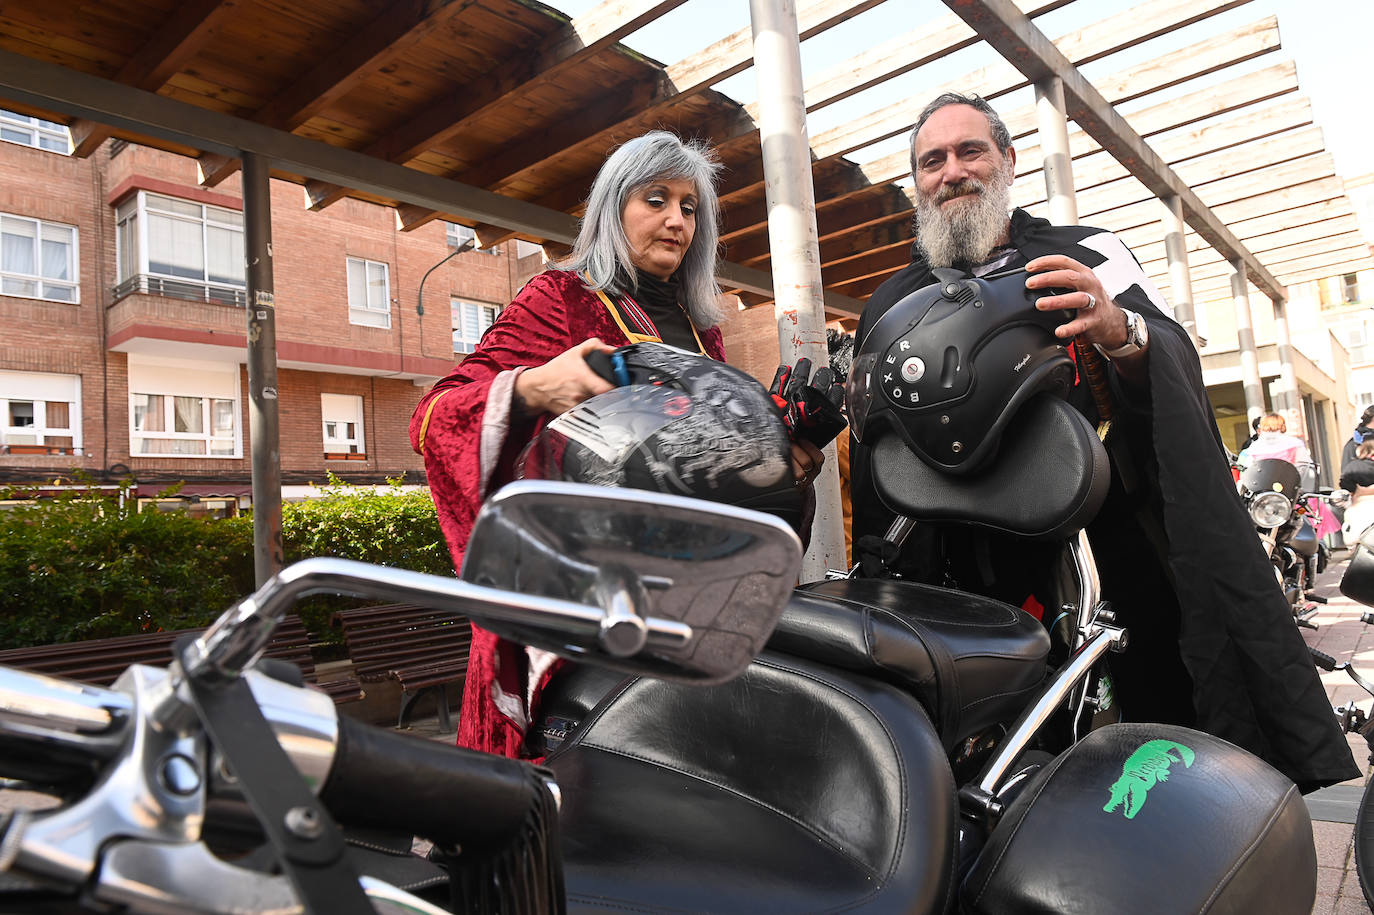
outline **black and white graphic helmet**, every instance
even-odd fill
[[[745,372],[700,355],[659,344],[641,343],[618,349],[630,382],[586,401],[553,420],[526,448],[517,465],[517,477],[629,487],[711,500],[772,513],[795,525],[800,521],[801,497],[793,482],[790,442],[781,418],[763,386]]]

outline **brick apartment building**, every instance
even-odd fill
[[[113,140],[87,159],[69,157],[64,127],[0,111],[0,185],[0,318],[9,329],[9,343],[0,354],[0,484],[49,488],[84,475],[108,486],[132,476],[140,498],[153,498],[172,483],[183,482],[182,507],[219,514],[233,511],[250,497],[242,201],[236,177],[209,191],[199,185],[195,160]],[[330,471],[356,483],[378,483],[391,476],[421,481],[422,462],[408,445],[407,420],[425,387],[452,367],[528,277],[544,268],[539,247],[512,241],[491,252],[467,251],[447,259],[468,230],[438,221],[401,233],[394,209],[347,198],[321,212],[307,211],[301,187],[274,179],[271,194],[283,495],[298,498]]]

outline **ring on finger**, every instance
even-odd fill
[[[1082,310],[1090,310],[1095,308],[1097,303],[1094,295],[1085,291],[1083,294],[1087,297],[1086,305],[1082,306]]]

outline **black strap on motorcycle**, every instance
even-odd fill
[[[306,912],[348,915],[374,915],[374,910],[345,856],[345,842],[337,826],[290,761],[262,713],[247,681],[241,678],[216,683],[188,676],[184,678],[194,706],[213,744],[220,750],[274,849]],[[176,656],[182,659],[195,636],[187,636],[176,642]]]

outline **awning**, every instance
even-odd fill
[[[195,498],[251,498],[252,487],[250,482],[212,482],[208,483],[187,483],[182,485],[174,497]],[[178,484],[174,483],[141,483],[136,487],[135,494],[136,498],[157,498]]]

